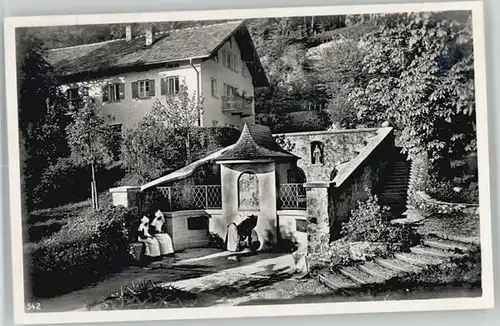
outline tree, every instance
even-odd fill
[[[94,209],[99,209],[95,171],[98,166],[109,164],[113,161],[112,146],[112,132],[101,113],[94,99],[90,97],[84,98],[82,107],[73,114],[74,121],[66,127],[67,139],[71,151],[70,160],[77,166],[90,166],[91,172],[91,188],[92,200]]]
[[[127,169],[130,175],[128,182],[134,184],[141,184],[155,179],[170,171],[177,169],[183,166],[185,161],[185,144],[183,139],[177,134],[173,128],[168,128],[165,123],[156,119],[143,119],[136,128],[127,130],[123,141],[121,159],[123,164]]]
[[[366,55],[362,61],[363,71],[367,77],[365,81],[353,89],[349,96],[350,102],[359,109],[359,116],[367,122],[378,125],[381,121],[390,120],[401,130],[401,139],[406,151],[412,153],[426,151],[429,155],[432,172],[439,178],[448,178],[451,159],[463,157],[467,152],[475,150],[475,120],[474,75],[471,28],[470,20],[464,25],[453,21],[438,20],[431,14],[423,13],[413,13],[386,16],[380,30],[366,37]]]
[[[315,70],[318,76],[319,81],[323,84],[329,99],[327,110],[334,125],[338,127],[350,129],[356,127],[359,122],[357,115],[357,108],[348,101],[348,96],[352,89],[360,84],[366,79],[366,75],[362,69],[362,61],[365,55],[365,51],[363,47],[357,39],[347,39],[334,42],[321,53],[320,59],[315,66]]]
[[[157,99],[153,103],[151,113],[146,117],[146,121],[151,120],[158,122],[166,123],[168,127],[175,128],[182,136],[184,140],[186,153],[185,163],[187,164],[191,163],[191,151],[190,130],[194,127],[199,125],[202,112],[203,112],[203,98],[195,92],[190,96],[187,85],[183,82],[179,87],[179,90],[177,94],[169,94],[165,96],[164,102]]]
[[[23,182],[24,200],[28,209],[32,209],[35,205],[39,204],[34,196],[34,190],[40,182],[44,172],[60,158],[69,155],[69,149],[66,142],[65,129],[70,118],[64,113],[68,112],[68,101],[59,88],[59,84],[54,73],[53,68],[45,59],[46,48],[42,41],[28,33],[27,29],[19,29],[16,36],[18,40],[16,52],[17,56],[18,86],[18,105],[21,154],[21,163],[23,174]]]

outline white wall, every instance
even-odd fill
[[[235,125],[241,128],[245,122],[254,123],[254,116],[242,119],[237,115],[232,116],[231,113],[223,113],[221,98],[224,94],[224,83],[237,88],[240,95],[244,90],[247,96],[254,96],[254,89],[251,76],[246,65],[241,60],[241,53],[234,38],[232,38],[232,48],[230,48],[229,42],[226,42],[218,52],[218,62],[211,60],[204,61],[201,65],[201,87],[204,98],[204,102],[205,110],[203,118],[203,126],[213,126],[213,121],[217,121],[219,126],[228,126]],[[235,71],[223,66],[222,48],[236,55],[237,59],[237,66]],[[211,77],[217,80],[218,97],[213,97],[211,93]],[[245,78],[242,73],[242,66],[245,66]]]
[[[89,95],[97,98],[99,104],[102,104],[102,112],[109,123],[121,123],[123,129],[135,127],[151,110],[152,105],[155,99],[163,100],[164,96],[160,94],[161,78],[172,76],[179,76],[179,82],[185,81],[190,94],[196,91],[197,87],[197,74],[194,68],[190,64],[176,68],[161,68],[138,72],[130,72],[103,79],[89,81],[85,82],[75,83],[63,86],[63,90],[72,87],[80,87],[85,86],[90,88]],[[155,97],[144,99],[133,99],[131,83],[143,79],[155,79]],[[102,86],[111,83],[125,83],[125,99],[118,102],[106,103],[102,103]],[[200,64],[194,66],[200,71]]]

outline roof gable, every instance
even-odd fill
[[[237,42],[241,49],[243,59],[247,64],[257,86],[265,86],[268,82],[260,62],[255,54],[253,43],[246,27],[242,21],[233,21],[224,23],[186,28],[157,33],[155,33],[153,45],[145,46],[145,36],[140,36],[128,41],[121,39],[98,43],[50,50],[47,55],[48,62],[53,65],[57,74],[61,77],[88,75],[94,73],[104,73],[121,69],[142,66],[146,66],[185,60],[192,58],[202,59],[211,57],[231,36],[235,36]]]
[[[234,146],[229,149],[216,159],[219,161],[236,160],[276,159],[295,160],[299,158],[298,157],[286,151],[277,144],[268,127],[261,125],[249,125],[245,124],[239,139]]]

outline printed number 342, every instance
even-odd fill
[[[41,304],[36,302],[30,302],[29,304],[28,302],[26,307],[28,311],[37,311],[41,310]]]

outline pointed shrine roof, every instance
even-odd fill
[[[299,158],[299,157],[285,150],[277,144],[271,133],[270,129],[266,126],[250,124],[252,125],[245,124],[237,143],[217,158],[218,161],[241,160],[271,159],[286,160],[294,160]]]

